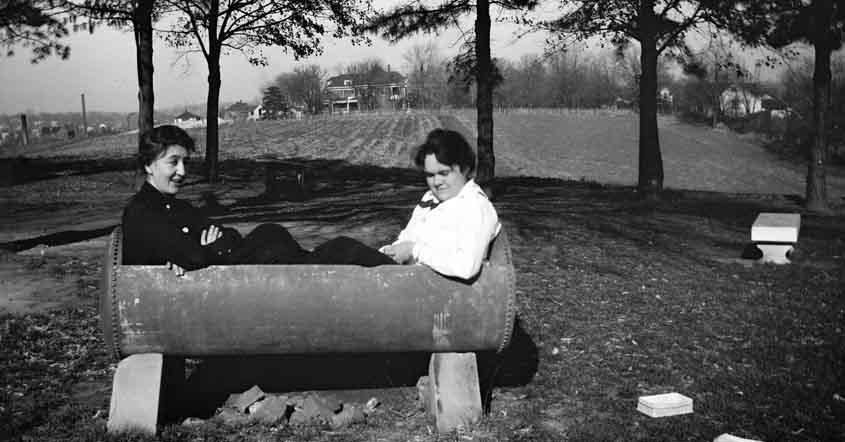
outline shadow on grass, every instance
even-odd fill
[[[180,391],[170,391],[166,396],[175,403],[165,405],[164,416],[169,422],[190,416],[205,418],[211,417],[232,393],[240,393],[256,385],[266,392],[277,393],[318,390],[346,390],[379,389],[415,386],[420,377],[428,375],[430,352],[399,352],[393,353],[252,356],[240,357],[218,357],[202,359],[192,371]],[[539,357],[536,346],[517,318],[509,347],[501,353],[477,352],[479,377],[485,409],[489,410],[492,388],[505,386],[509,387],[527,385],[533,378],[537,370]]]
[[[105,172],[124,171],[136,170],[135,161],[131,158],[86,160],[70,159],[54,159],[14,157],[12,158],[0,158],[0,187],[3,187],[68,176],[82,176]]]
[[[113,225],[105,227],[87,230],[77,230],[57,232],[45,235],[19,240],[0,243],[0,250],[14,252],[18,252],[30,249],[39,245],[45,245],[51,247],[78,242],[85,241],[110,234],[117,225]]]
[[[292,158],[273,163],[272,167],[265,163],[228,163],[223,174],[228,183],[263,181],[264,185],[261,193],[251,196],[236,198],[225,204],[220,203],[213,191],[206,192],[203,197],[206,214],[222,223],[267,222],[278,222],[282,213],[285,220],[317,220],[325,222],[340,221],[350,218],[384,217],[382,210],[399,207],[407,211],[425,189],[423,175],[416,170],[351,164],[341,160],[311,160],[299,158]]]

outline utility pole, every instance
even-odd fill
[[[422,62],[420,65],[420,77],[421,85],[420,89],[421,89],[419,94],[421,103],[421,109],[424,110],[425,108],[425,78],[424,65]]]
[[[29,144],[29,133],[26,114],[21,114],[20,117],[21,121],[22,137],[23,145],[25,146]]]
[[[87,122],[86,113],[85,98],[85,94],[83,93],[82,92],[81,97],[82,112],[83,130],[83,136],[87,137]]]

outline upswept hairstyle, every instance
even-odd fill
[[[424,168],[425,157],[430,154],[434,154],[437,161],[445,165],[452,166],[457,165],[461,171],[466,176],[470,176],[474,173],[476,165],[476,156],[472,148],[467,141],[459,132],[451,130],[438,128],[431,131],[427,136],[425,142],[416,149],[413,160],[415,165],[420,169]]]
[[[142,171],[145,166],[152,164],[156,159],[166,151],[169,146],[176,145],[184,147],[189,153],[195,151],[195,142],[192,137],[180,127],[173,125],[162,125],[154,128],[143,133],[140,139],[139,150],[137,156],[137,165]]]

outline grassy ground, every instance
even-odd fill
[[[819,216],[803,213],[801,235],[793,264],[786,266],[752,264],[738,259],[756,214],[762,211],[802,211],[791,196],[734,194],[697,191],[668,191],[659,203],[642,203],[631,187],[598,185],[586,182],[514,177],[501,180],[503,190],[495,203],[511,239],[517,278],[520,333],[503,357],[490,411],[478,426],[456,433],[438,436],[412,401],[413,388],[381,391],[384,406],[365,423],[342,429],[256,425],[227,426],[214,420],[198,426],[164,425],[155,439],[138,436],[133,440],[364,441],[500,441],[707,441],[723,433],[769,441],[835,441],[845,439],[845,297],[845,216]],[[0,440],[108,440],[105,430],[113,362],[106,353],[96,325],[101,246],[82,243],[12,252],[14,242],[5,242],[0,264],[15,270],[9,280],[54,278],[74,285],[75,301],[43,312],[0,316]],[[419,177],[405,170],[314,162],[319,187],[308,202],[264,201],[258,198],[263,178],[255,162],[227,161],[222,172],[227,182],[216,190],[227,208],[217,216],[228,224],[247,227],[270,219],[292,226],[295,235],[308,244],[342,231],[373,244],[395,235],[422,190]],[[90,167],[79,175],[37,180],[14,187],[4,206],[4,229],[14,229],[14,218],[35,226],[42,217],[83,223],[95,214],[121,207],[121,196],[131,192],[131,174]],[[694,414],[654,420],[636,412],[637,396],[675,390],[694,399]],[[198,199],[205,185],[199,182],[187,189],[186,197]],[[92,189],[106,196],[92,201]],[[55,201],[38,211],[39,201]]]
[[[498,175],[521,175],[585,180],[633,186],[637,182],[638,116],[629,112],[548,110],[544,111],[508,111],[494,114],[494,131]],[[723,130],[715,130],[707,126],[684,124],[671,117],[661,117],[658,122],[666,188],[704,190],[720,192],[764,194],[803,194],[806,165],[796,160],[777,160],[750,136],[742,136]],[[840,168],[831,167],[828,171],[828,188],[832,200],[840,205],[845,203],[845,177]],[[474,137],[476,121],[474,113],[463,111],[454,114]]]

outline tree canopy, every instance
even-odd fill
[[[476,91],[477,129],[477,141],[478,163],[476,177],[489,193],[493,190],[485,184],[494,178],[495,160],[493,149],[493,103],[494,73],[490,47],[491,5],[497,6],[503,10],[516,11],[524,11],[532,9],[537,5],[537,0],[444,0],[436,4],[428,5],[419,1],[406,3],[388,11],[379,13],[364,29],[370,32],[381,34],[386,39],[395,42],[418,33],[431,33],[450,26],[460,26],[459,17],[466,15],[474,16],[474,31],[464,33],[464,43],[466,50],[462,53],[463,58],[454,62],[466,65],[459,72],[469,72],[474,75]]]
[[[323,81],[326,73],[317,65],[312,64],[308,65],[297,66],[294,71],[281,74],[277,76],[274,82],[274,86],[278,87],[280,92],[285,98],[289,106],[301,107],[305,111],[312,114],[316,114],[321,111],[323,95]]]
[[[177,24],[167,33],[166,40],[175,47],[198,51],[206,58],[212,57],[215,51],[222,53],[233,51],[242,52],[254,65],[266,65],[267,60],[261,48],[276,47],[290,53],[297,59],[321,53],[321,40],[328,31],[334,38],[351,37],[361,39],[351,34],[355,26],[363,20],[369,8],[369,2],[349,0],[266,0],[256,1],[234,0],[166,0],[168,4],[181,13],[177,18]]]
[[[783,48],[794,43],[801,42],[809,43],[814,48],[813,98],[813,142],[810,148],[806,184],[806,205],[810,210],[825,211],[829,209],[827,198],[825,168],[830,156],[828,137],[830,126],[831,54],[842,46],[845,35],[845,0],[761,0],[751,4],[748,9],[751,18],[746,23],[734,21],[730,23],[734,31],[749,44],[767,44],[775,48]]]
[[[690,53],[684,39],[690,30],[703,23],[710,23],[719,27],[727,27],[729,22],[741,22],[745,16],[745,3],[738,0],[562,0],[563,14],[555,19],[539,23],[538,27],[553,32],[552,46],[564,46],[571,40],[582,40],[592,37],[599,37],[621,48],[635,42],[639,42],[641,71],[639,96],[640,126],[638,172],[638,187],[645,196],[655,197],[663,187],[664,174],[657,127],[657,69],[658,57],[662,54],[680,56]]]
[[[89,31],[93,31],[95,22],[102,22],[113,27],[131,29],[134,35],[138,88],[139,113],[138,111],[139,143],[141,134],[152,129],[154,124],[153,49],[153,23],[164,13],[162,1],[152,0],[68,0],[64,2],[75,15],[85,16],[95,21],[88,24]]]
[[[267,60],[261,48],[277,47],[298,59],[320,53],[322,36],[330,32],[333,37],[353,37],[355,42],[366,40],[356,36],[354,32],[370,10],[369,0],[262,0],[258,1],[234,0],[164,0],[180,13],[174,27],[166,36],[167,41],[175,47],[200,52],[207,62],[209,87],[207,103],[206,150],[205,166],[210,183],[216,181],[218,170],[218,127],[217,120],[221,80],[220,59],[222,54],[232,51],[242,52],[254,65],[266,65]]]
[[[275,119],[287,112],[289,108],[289,104],[287,99],[279,86],[272,85],[264,89],[262,99],[262,104],[265,109],[264,119]]]
[[[403,54],[403,61],[409,84],[408,102],[410,106],[422,108],[438,108],[446,102],[446,84],[447,76],[445,62],[438,52],[437,46],[433,40],[413,46]]]
[[[1,0],[0,5],[0,46],[6,56],[13,56],[17,46],[32,48],[31,62],[36,63],[54,54],[66,60],[70,55],[70,47],[63,43],[62,39],[70,33],[67,26],[72,17],[64,15],[65,9],[57,6],[57,2],[46,0]]]

